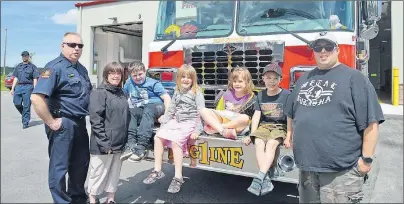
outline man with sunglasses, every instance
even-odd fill
[[[15,76],[10,93],[13,95],[13,102],[16,108],[22,116],[23,129],[29,128],[29,123],[31,116],[31,102],[30,97],[33,89],[37,82],[39,75],[39,73],[36,66],[29,61],[30,55],[28,51],[23,51],[21,54],[23,62],[17,65],[13,72],[13,76]]]
[[[49,165],[49,176],[48,181],[51,194],[55,203],[84,203],[88,200],[84,188],[89,162],[89,138],[86,126],[86,120],[85,118],[88,114],[88,108],[90,92],[92,88],[87,69],[78,61],[81,56],[83,46],[81,36],[76,33],[66,33],[61,44],[61,54],[56,58],[45,65],[45,70],[41,75],[31,97],[35,110],[40,118],[44,121],[46,134],[49,140],[48,152],[50,160]],[[68,188],[66,192],[65,176],[68,172]]]
[[[330,33],[322,31],[310,45],[314,52],[314,56],[317,63],[317,67],[300,77],[295,88],[289,98],[285,109],[289,122],[293,124],[288,131],[293,131],[293,152],[299,172],[299,202],[304,203],[320,202],[325,203],[353,203],[360,202],[363,198],[362,189],[368,173],[371,169],[378,135],[378,125],[384,122],[384,117],[374,88],[367,77],[357,70],[346,66],[338,61],[339,48],[335,37]]]

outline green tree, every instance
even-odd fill
[[[32,63],[33,59],[33,56],[36,54],[33,52],[31,54],[30,52],[29,61],[30,62]]]

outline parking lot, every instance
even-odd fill
[[[140,202],[145,203],[181,202],[204,203],[258,203],[281,202],[294,203],[298,202],[296,184],[274,183],[275,189],[273,193],[262,197],[257,197],[246,191],[252,179],[242,177],[185,168],[183,173],[186,181],[180,193],[173,195],[166,192],[169,184],[174,173],[172,165],[165,165],[163,169],[167,177],[152,185],[146,185],[141,182],[150,172],[154,166],[152,162],[145,161],[137,164],[128,162],[123,163],[120,183],[116,197],[116,201],[122,203]],[[42,122],[33,111],[31,123],[32,127],[23,130],[19,114],[12,104],[12,98],[8,91],[1,93],[1,203],[51,203],[52,199],[48,190],[47,179],[48,158],[47,151],[47,140]],[[372,202],[380,202],[403,203],[403,116],[394,116],[388,115],[385,122],[380,129],[380,138],[376,151],[376,155],[380,162],[381,166],[380,172],[372,198]]]

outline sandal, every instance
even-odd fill
[[[163,178],[165,175],[162,171],[158,172],[154,170],[147,178],[143,180],[143,183],[147,184],[151,184],[158,180],[159,179]]]
[[[217,131],[210,126],[211,125],[205,124],[204,126],[204,130],[206,133],[212,135],[210,134],[215,134],[219,132]]]
[[[175,177],[174,177],[169,187],[167,192],[172,193],[178,193],[181,189],[181,187],[184,182],[184,180],[183,179],[179,179]]]
[[[258,178],[254,178],[250,186],[247,190],[251,193],[257,196],[259,196],[261,192],[262,186],[263,181]]]
[[[222,135],[226,138],[234,140],[238,139],[237,138],[237,134],[235,129],[224,129],[222,133]]]

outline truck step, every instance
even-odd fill
[[[254,177],[259,171],[256,159],[255,148],[253,144],[247,146],[242,143],[241,139],[236,140],[232,140],[221,137],[218,135],[211,135],[203,134],[196,140],[189,140],[187,147],[188,154],[184,156],[184,161],[183,166],[192,168],[236,175],[250,177]],[[298,173],[295,167],[291,172],[284,172],[280,171],[278,176],[272,180],[290,183],[298,183]],[[286,155],[293,158],[291,149],[285,149],[281,144],[277,151],[277,158],[281,158]],[[163,162],[173,164],[173,157],[171,148],[166,148],[163,157]],[[153,150],[149,150],[145,159],[150,161],[154,160],[154,154]],[[273,168],[277,166],[276,162]]]

